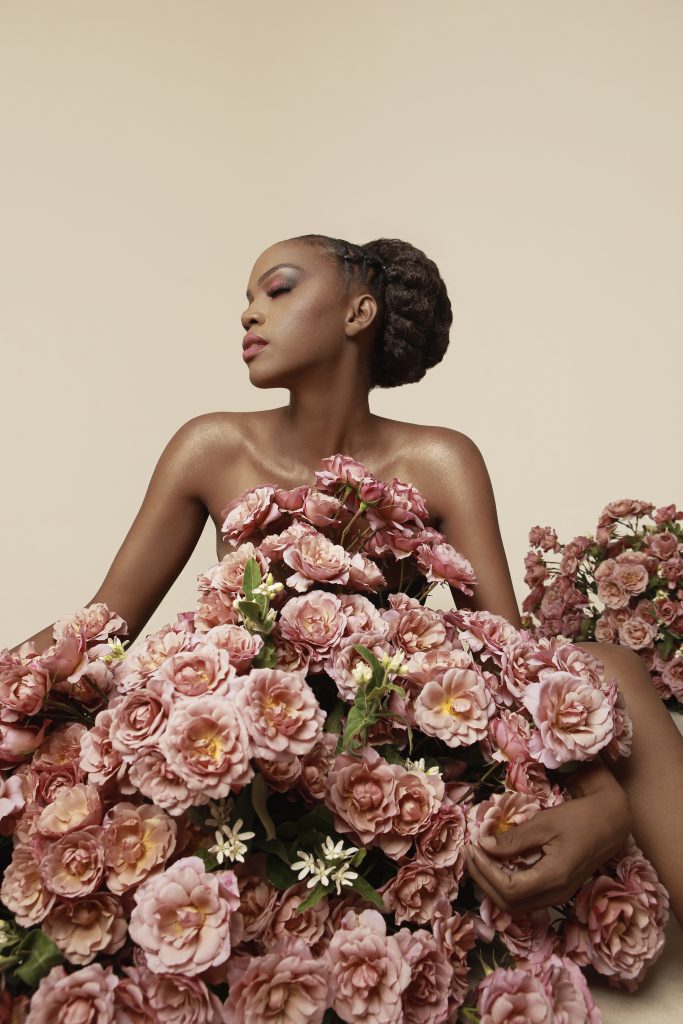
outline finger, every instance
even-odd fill
[[[506,870],[491,859],[482,850],[472,847],[472,855],[479,873],[497,894],[496,902],[500,905],[501,900],[517,911],[531,900],[537,901],[537,906],[547,906],[551,904],[555,893],[559,893],[566,879],[561,877],[556,866],[550,858],[544,858],[529,868],[510,871]]]
[[[488,879],[479,869],[476,859],[474,848],[470,848],[466,853],[467,869],[469,875],[476,883],[483,892],[502,910],[507,911],[510,909],[506,903],[501,893],[490,883]]]
[[[477,842],[487,853],[494,857],[507,858],[515,854],[521,853],[533,848],[541,849],[557,837],[557,832],[554,816],[547,817],[551,811],[547,810],[538,813],[531,819],[505,831],[491,835],[480,836]]]

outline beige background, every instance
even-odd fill
[[[293,234],[317,231],[362,242],[381,235],[403,237],[426,251],[440,266],[455,308],[451,346],[443,364],[418,384],[374,395],[372,409],[383,415],[450,426],[471,435],[484,454],[494,485],[503,537],[520,602],[527,531],[535,523],[555,525],[564,539],[591,530],[606,501],[627,496],[680,505],[683,182],[683,4],[674,0],[602,0],[487,2],[240,2],[149,0],[0,1],[2,228],[0,234],[0,336],[2,340],[2,644],[13,645],[93,596],[134,517],[161,449],[180,424],[201,412],[282,405],[287,393],[251,391],[241,355],[241,315],[250,267],[264,247]],[[608,1020],[671,1020],[683,988],[658,967],[642,996],[611,998]],[[209,523],[189,565],[147,626],[150,631],[193,604],[195,575],[215,561],[215,537]]]

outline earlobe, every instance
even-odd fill
[[[373,296],[368,293],[357,298],[347,316],[346,323],[346,332],[349,337],[354,336],[367,328],[375,318],[377,311],[377,303]]]

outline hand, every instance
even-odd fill
[[[503,910],[516,915],[567,901],[593,872],[622,848],[631,829],[630,809],[625,794],[607,768],[599,763],[582,771],[569,784],[574,798],[555,807],[543,810],[528,821],[499,835],[484,837],[466,849],[466,865],[471,876],[484,892]],[[542,857],[528,869],[505,869],[495,862],[531,850],[541,850]]]

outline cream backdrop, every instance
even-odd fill
[[[458,428],[473,437],[487,460],[518,599],[524,598],[523,559],[530,525],[552,523],[564,539],[591,529],[607,500],[629,496],[665,503],[682,501],[680,466],[683,194],[683,3],[672,0],[602,0],[487,2],[376,0],[261,2],[202,0],[0,0],[2,230],[0,234],[0,328],[2,340],[2,644],[13,645],[88,600],[97,590],[141,503],[159,453],[180,424],[203,411],[259,409],[284,402],[288,395],[251,390],[241,355],[241,315],[250,267],[264,247],[296,233],[321,232],[362,242],[381,235],[406,238],[435,259],[448,286],[455,315],[445,362],[416,385],[374,394],[372,405],[382,415]],[[671,1020],[683,990],[660,966],[640,996],[600,996],[613,1020]],[[209,523],[191,560],[145,629],[151,631],[194,602],[196,574],[216,561],[215,536]]]

